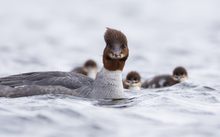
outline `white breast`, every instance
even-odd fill
[[[131,90],[140,90],[142,89],[138,86],[133,86],[128,88]]]
[[[94,82],[93,89],[91,93],[91,97],[94,98],[121,98],[125,97],[124,92],[122,80],[122,72],[120,71],[110,71],[103,68],[97,75],[97,76]]]
[[[89,70],[87,76],[93,79],[95,79],[97,74],[97,70],[91,69],[93,70]]]

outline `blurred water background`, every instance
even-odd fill
[[[174,67],[181,65],[186,67],[189,73],[189,81],[173,87],[155,90],[144,90],[127,100],[105,101],[84,100],[67,96],[47,96],[27,97],[14,99],[0,98],[0,137],[58,137],[62,136],[69,137],[104,137],[134,137],[220,137],[220,131],[220,51],[220,0],[135,0],[113,0],[109,1],[99,0],[0,0],[0,77],[18,73],[33,71],[45,71],[52,70],[69,71],[75,66],[79,66],[89,58],[96,60],[101,68],[102,64],[102,52],[105,45],[103,37],[106,27],[111,27],[120,30],[126,34],[129,42],[130,56],[127,62],[123,75],[132,70],[139,70],[144,80],[158,74],[171,73]]]

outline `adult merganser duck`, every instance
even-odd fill
[[[106,98],[110,99],[117,98],[124,98],[125,96],[122,80],[122,72],[126,61],[129,55],[129,50],[127,44],[127,39],[125,35],[120,31],[113,29],[107,28],[104,37],[106,44],[104,51],[103,58],[103,62],[104,66],[101,70],[97,75],[96,79],[94,80],[83,75],[71,72],[35,72],[16,75],[11,76],[2,78],[0,78],[0,97],[17,97],[37,95],[50,94],[64,94],[77,96],[87,98],[103,99]]]
[[[173,75],[161,75],[157,76],[150,80],[146,80],[142,85],[142,88],[157,88],[168,87],[179,83],[185,81],[188,77],[188,75],[186,69],[183,67],[176,67],[173,72]]]
[[[123,84],[125,89],[136,90],[141,90],[141,77],[139,73],[135,71],[132,71],[128,73],[125,80],[124,79]]]
[[[95,61],[90,59],[91,60],[87,60],[84,64],[83,67],[78,67],[73,69],[72,72],[79,73],[87,76],[93,79],[95,79],[97,74],[98,69],[97,65]]]

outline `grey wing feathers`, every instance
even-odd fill
[[[13,87],[4,86],[0,85],[0,97],[9,97],[13,98],[18,97],[23,97],[37,95],[54,94],[63,94],[68,95],[79,96],[79,93],[75,92],[75,91],[64,87],[58,86],[42,86],[32,85],[21,87],[11,88]]]
[[[76,89],[73,91],[77,93],[77,96],[85,98],[89,98],[92,96],[90,96],[92,91],[92,87],[90,86],[83,86],[83,87]]]
[[[61,86],[72,89],[76,89],[82,86],[86,85],[90,85],[93,83],[93,79],[87,77],[80,74],[68,72],[61,72],[56,71],[52,72],[38,72],[26,73],[17,75],[13,75],[8,77],[0,78],[0,85],[4,85],[8,86],[13,87],[28,85],[32,85],[51,86]]]

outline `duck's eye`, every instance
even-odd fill
[[[126,48],[126,46],[127,45],[123,44],[121,46],[122,49]]]
[[[131,83],[131,80],[127,80],[128,83]]]
[[[112,48],[112,45],[110,44],[106,45],[109,47],[107,48]]]

